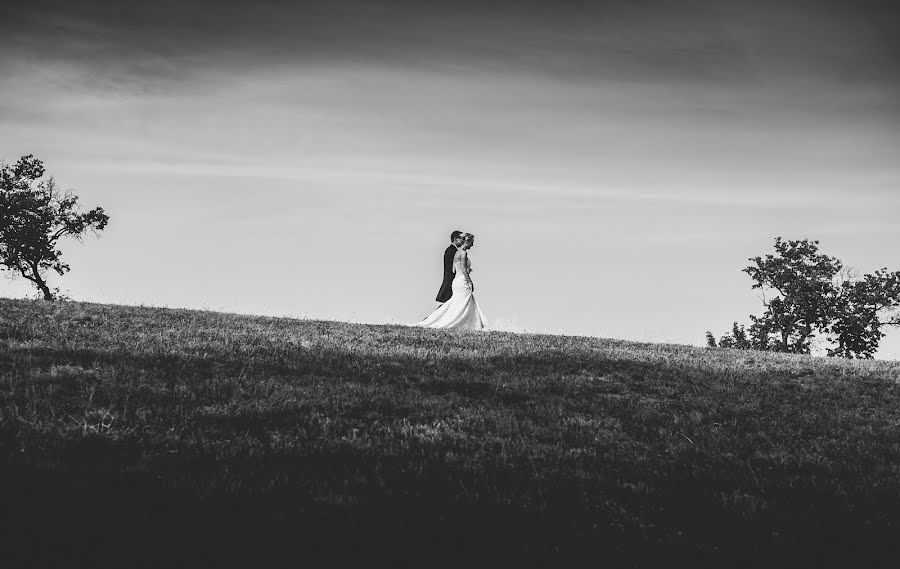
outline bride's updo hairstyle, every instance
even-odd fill
[[[474,245],[474,234],[470,233],[464,233],[462,237],[463,237],[465,243],[469,244],[470,247]]]

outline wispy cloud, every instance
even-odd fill
[[[390,62],[413,66],[440,66],[444,69],[477,68],[513,73],[531,71],[570,81],[663,79],[752,84],[760,80],[780,79],[794,82],[812,79],[853,82],[897,81],[900,64],[891,54],[900,52],[892,24],[890,3],[873,0],[768,1],[690,0],[675,4],[661,0],[638,2],[614,0],[580,2],[521,0],[511,10],[509,2],[494,0],[430,3],[408,0],[306,0],[302,2],[213,0],[139,2],[36,0],[0,8],[6,26],[2,46],[33,57],[91,63],[108,76],[170,78],[211,65],[249,68],[261,62]]]

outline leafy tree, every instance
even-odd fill
[[[828,325],[832,304],[830,300],[835,294],[833,280],[844,265],[838,260],[818,252],[818,241],[800,240],[783,241],[779,236],[775,243],[776,254],[751,258],[752,264],[743,270],[756,282],[751,287],[763,291],[766,310],[761,317],[751,316],[752,322],[757,325],[757,331],[764,335],[775,351],[798,353],[809,353],[811,340],[815,337],[815,332],[823,329]]]
[[[731,335],[726,335],[721,337],[717,346],[724,348],[751,349],[753,347],[751,342],[747,337],[746,331],[743,325],[739,326],[737,322],[734,321]],[[707,344],[716,347],[710,344],[711,332],[707,331]]]
[[[760,316],[751,315],[749,332],[735,322],[731,334],[721,338],[717,346],[809,354],[812,341],[819,333],[838,345],[827,349],[828,356],[871,358],[877,350],[885,326],[900,325],[900,271],[892,273],[882,269],[857,279],[853,278],[840,260],[818,252],[818,241],[802,240],[783,241],[779,236],[775,242],[775,254],[749,259],[753,263],[743,270],[755,281],[751,288],[762,290],[766,311]],[[707,345],[712,334],[707,332]]]
[[[101,206],[82,214],[78,206],[78,198],[70,191],[60,191],[52,178],[41,180],[45,172],[43,163],[30,154],[20,158],[14,166],[0,165],[0,268],[15,272],[31,282],[43,293],[44,299],[53,301],[54,295],[42,274],[51,269],[61,276],[71,269],[62,259],[56,243],[63,237],[68,236],[80,240],[87,231],[99,232],[105,228],[109,219]]]
[[[900,304],[900,271],[890,273],[885,269],[881,269],[872,274],[867,274],[860,280],[843,282],[837,292],[833,317],[829,331],[834,336],[837,346],[826,350],[829,356],[872,358],[877,350],[880,340],[884,335],[882,328],[889,325],[900,325],[900,315],[896,312]]]

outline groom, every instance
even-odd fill
[[[453,269],[453,261],[458,248],[463,245],[462,232],[457,230],[451,233],[451,245],[447,247],[444,253],[444,263],[443,280],[435,301],[443,303],[450,299],[452,295],[452,282],[455,275]]]

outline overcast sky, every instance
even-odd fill
[[[477,296],[491,322],[508,329],[701,344],[707,328],[719,334],[763,309],[743,269],[749,257],[769,253],[775,237],[819,239],[822,250],[866,272],[885,266],[900,270],[900,40],[890,2],[850,1],[458,1],[437,6],[422,1],[216,2],[32,2],[0,7],[0,158],[8,163],[29,152],[41,159],[60,185],[76,190],[84,207],[103,206],[112,219],[101,237],[63,247],[74,270],[54,283],[75,299],[370,322],[412,322],[431,312],[441,277],[441,255],[450,231],[458,228],[478,235],[472,257]],[[880,357],[900,359],[900,333],[884,339]],[[0,279],[0,295],[31,295],[22,282]]]

